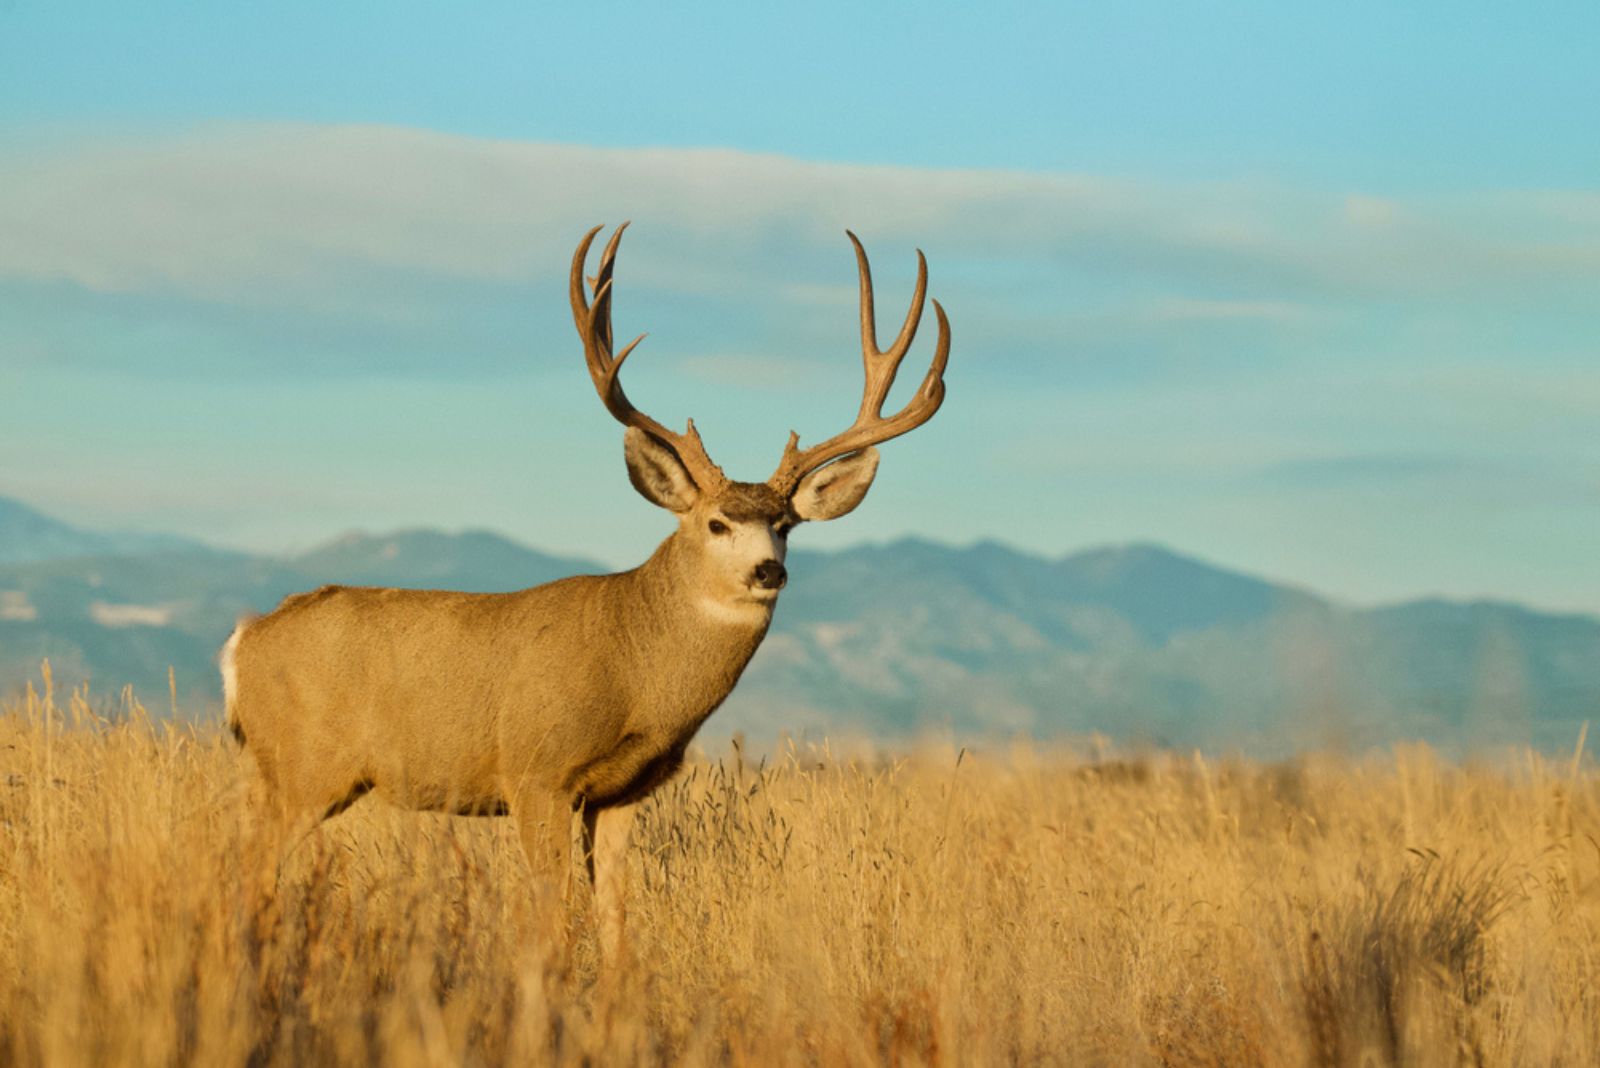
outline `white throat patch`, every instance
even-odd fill
[[[697,599],[696,604],[701,612],[712,619],[725,623],[746,626],[757,626],[769,619],[776,598],[766,602],[751,600],[728,601],[705,594]]]

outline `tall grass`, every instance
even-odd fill
[[[0,714],[0,1064],[880,1064],[1596,1064],[1600,1053],[1600,787],[1580,765],[1524,753],[1493,768],[1448,765],[1420,746],[1361,761],[1321,758],[1273,766],[1167,754],[1117,761],[1026,748],[977,755],[926,749],[904,759],[855,760],[795,751],[765,766],[699,760],[644,807],[631,856],[631,967],[603,975],[584,911],[573,909],[570,938],[550,938],[529,909],[525,868],[509,821],[406,814],[364,801],[298,849],[275,895],[250,867],[245,758],[218,731],[153,724],[135,704],[108,720],[84,703],[31,693]]]

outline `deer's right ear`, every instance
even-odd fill
[[[674,513],[681,514],[691,509],[699,497],[699,489],[674,451],[648,433],[635,427],[629,427],[625,433],[625,456],[630,480],[639,493],[653,503]]]

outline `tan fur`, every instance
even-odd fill
[[[592,380],[605,407],[623,426],[629,478],[641,495],[678,516],[679,527],[640,568],[618,574],[569,578],[520,592],[494,595],[331,586],[289,597],[271,614],[238,626],[221,655],[229,726],[254,758],[282,838],[338,813],[369,793],[406,808],[515,816],[530,865],[541,886],[565,879],[573,811],[581,811],[608,957],[621,945],[622,862],[634,805],[675,771],[694,732],[728,695],[766,633],[781,585],[787,530],[799,521],[836,519],[858,506],[878,470],[875,444],[920,426],[940,407],[950,330],[938,302],[939,340],[932,366],[914,397],[893,417],[879,413],[915,331],[927,280],[922,255],[912,313],[889,351],[875,348],[869,266],[854,235],[860,278],[866,386],[858,418],[847,431],[803,451],[792,433],[777,472],[765,483],[731,482],[707,455],[692,422],[678,435],[632,407],[616,377],[637,341],[611,355],[610,300],[619,229],[605,248],[592,305],[584,295],[584,261],[598,227],[579,244],[569,279],[571,304]]]
[[[230,678],[227,718],[253,757],[283,834],[311,827],[369,793],[404,808],[471,814],[513,814],[536,877],[546,886],[562,882],[567,872],[571,813],[584,810],[586,831],[607,830],[605,841],[592,846],[602,867],[597,891],[608,947],[621,945],[620,860],[633,804],[675,771],[695,730],[727,696],[766,633],[777,594],[737,581],[753,561],[726,562],[715,555],[722,542],[737,542],[733,532],[718,539],[705,532],[712,517],[731,523],[710,497],[680,517],[680,526],[640,568],[618,574],[573,577],[515,593],[485,594],[330,586],[287,598],[275,611],[237,628],[223,652],[224,679]],[[766,529],[779,518],[747,517],[741,523]],[[707,614],[706,599],[722,610]]]

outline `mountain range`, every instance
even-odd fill
[[[45,515],[11,498],[0,497],[0,564],[25,563],[63,558],[109,555],[139,555],[153,552],[191,550],[200,547],[200,543],[176,535],[126,532],[98,532],[81,529]]]
[[[789,582],[764,645],[712,727],[771,739],[781,732],[896,738],[940,729],[962,737],[1105,735],[1125,742],[1284,751],[1310,745],[1358,746],[1417,736],[1450,748],[1509,743],[1570,747],[1582,722],[1600,712],[1600,619],[1491,602],[1422,601],[1358,610],[1305,591],[1222,569],[1154,545],[1110,546],[1048,560],[987,541],[963,548],[909,539],[827,553],[793,551]],[[593,561],[548,555],[487,532],[406,531],[380,536],[352,533],[297,557],[274,558],[216,549],[176,536],[120,535],[80,530],[0,497],[0,693],[38,678],[40,661],[49,657],[58,686],[90,681],[93,693],[108,694],[129,683],[152,708],[165,709],[169,666],[185,713],[213,714],[220,700],[214,656],[239,614],[268,610],[287,594],[330,582],[490,591],[521,588],[570,574],[607,570]]]

